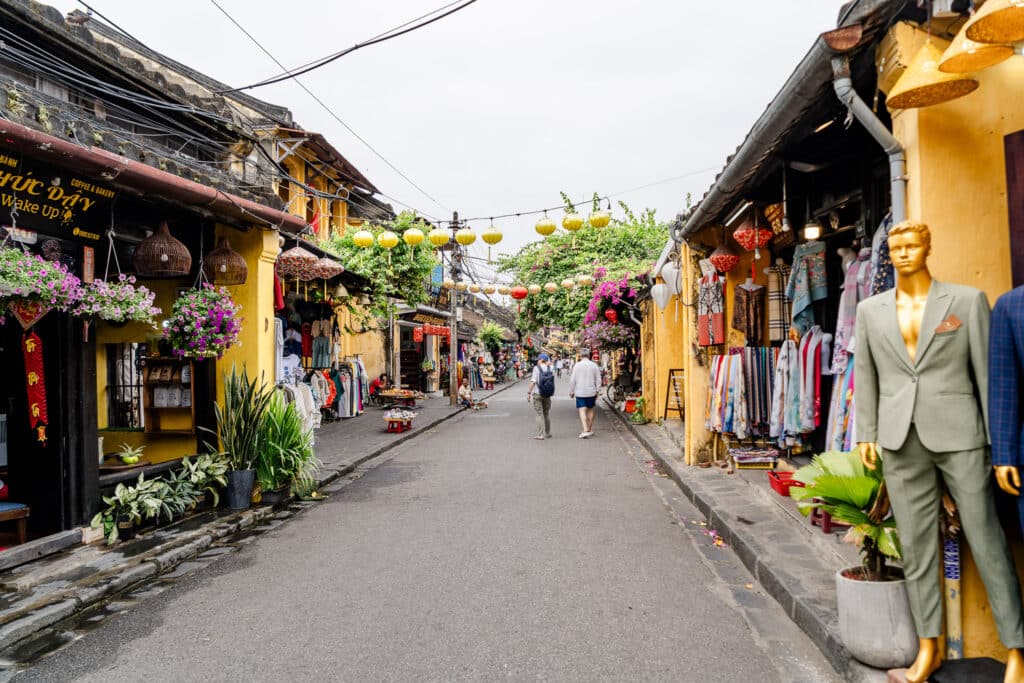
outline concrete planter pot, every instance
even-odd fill
[[[918,649],[918,640],[910,609],[905,580],[901,579],[889,581],[867,581],[849,576],[859,576],[860,568],[856,567],[838,571],[836,575],[836,585],[840,634],[843,644],[853,657],[869,666],[885,669],[907,666],[914,660]]]

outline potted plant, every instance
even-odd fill
[[[261,427],[259,439],[259,450],[255,465],[257,482],[260,488],[263,503],[275,505],[286,499],[295,480],[306,473],[307,463],[315,462],[311,431],[304,428],[300,417],[293,404],[286,403],[281,396],[274,395],[268,403]]]
[[[129,486],[119,482],[112,496],[102,498],[107,507],[95,515],[90,523],[93,528],[103,528],[108,545],[116,543],[119,539],[128,540],[133,538],[139,525],[148,520],[155,520],[164,509],[163,499],[166,495],[167,484],[159,479],[146,480],[141,473],[135,485]]]
[[[244,367],[240,375],[233,366],[231,374],[224,377],[224,404],[215,404],[214,408],[217,425],[217,436],[223,448],[219,449],[208,443],[207,448],[212,453],[224,453],[228,463],[227,480],[227,492],[228,508],[236,510],[247,509],[251,504],[255,475],[254,465],[259,454],[259,436],[265,411],[272,395],[264,383],[250,379]]]
[[[183,457],[181,471],[185,473],[196,491],[197,504],[203,504],[208,493],[212,501],[212,506],[216,507],[219,503],[219,489],[227,486],[227,478],[228,464],[226,458],[221,454],[206,453],[196,456],[192,459],[188,456]]]
[[[170,344],[173,354],[183,358],[201,359],[222,357],[225,351],[237,342],[242,323],[238,315],[240,309],[225,288],[205,285],[201,288],[192,290],[183,294],[175,301],[170,318],[165,323],[164,335]]]
[[[81,281],[61,263],[48,260],[18,248],[0,247],[0,325],[5,321],[5,314],[9,307],[30,306],[38,308],[40,316],[50,309],[72,311],[82,294]]]
[[[139,463],[144,450],[145,446],[141,445],[137,447],[133,447],[126,443],[122,443],[118,452],[117,451],[117,456],[124,465],[135,465]]]
[[[910,665],[917,653],[918,643],[902,571],[887,562],[900,559],[900,546],[895,520],[889,515],[888,497],[885,490],[881,468],[867,469],[856,452],[828,452],[815,456],[810,464],[797,470],[793,477],[805,487],[791,487],[789,491],[804,516],[819,507],[837,520],[851,526],[843,539],[858,546],[862,557],[861,566],[842,569],[835,575],[840,631],[844,646],[858,660],[880,669]]]
[[[155,324],[154,317],[160,314],[160,309],[152,305],[156,294],[142,285],[136,286],[135,277],[122,274],[114,281],[105,281],[100,278],[82,286],[80,296],[72,310],[72,314],[86,318],[98,318],[116,325],[124,324],[128,322],[141,322],[150,326]]]

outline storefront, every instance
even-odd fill
[[[412,310],[400,310],[397,318],[398,338],[398,355],[397,364],[401,388],[411,389],[427,393],[442,391],[448,386],[447,363],[447,352],[450,333],[449,322],[450,314],[428,306],[419,306]]]

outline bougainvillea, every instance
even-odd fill
[[[582,344],[591,348],[610,350],[621,348],[634,348],[638,341],[637,327],[630,325],[618,324],[602,321],[588,324],[582,328],[580,335]]]
[[[144,286],[137,285],[134,277],[121,274],[116,281],[110,282],[99,280],[83,285],[81,296],[72,311],[75,315],[83,317],[94,317],[113,322],[142,322],[150,325],[154,325],[154,317],[160,314],[161,310],[153,305],[155,294]]]
[[[588,325],[597,321],[602,315],[605,309],[612,306],[617,306],[624,303],[631,304],[637,296],[636,281],[628,275],[621,278],[602,281],[595,288],[590,300],[584,320],[584,325]]]
[[[164,336],[171,343],[173,354],[187,358],[220,358],[227,349],[238,342],[238,335],[241,329],[241,321],[238,315],[240,308],[233,300],[226,289],[205,285],[201,289],[189,290],[175,301],[171,316],[165,324]]]
[[[3,313],[7,308],[7,304],[12,301],[38,302],[53,309],[71,312],[82,295],[81,280],[68,271],[67,267],[60,263],[46,260],[40,256],[14,248],[1,248],[0,253],[0,325],[4,320]]]

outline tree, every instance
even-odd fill
[[[619,202],[623,218],[614,220],[608,227],[600,229],[586,225],[574,235],[564,231],[525,246],[517,254],[499,259],[499,271],[511,274],[518,285],[553,283],[559,284],[565,279],[589,274],[597,281],[627,277],[634,280],[652,269],[668,238],[667,225],[656,220],[654,210],[648,209],[637,215],[624,203]],[[546,325],[559,325],[570,331],[580,328],[590,304],[592,293],[591,289],[578,287],[570,291],[562,289],[553,294],[544,293],[529,297],[524,301],[517,325],[521,331],[535,331]],[[576,210],[563,193],[568,212]],[[595,192],[594,209],[598,205]]]

